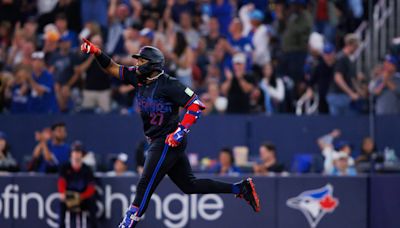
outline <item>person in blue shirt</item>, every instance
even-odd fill
[[[235,165],[234,157],[231,149],[229,148],[222,148],[219,153],[219,160],[217,164],[212,168],[212,172],[219,175],[238,176],[241,172],[239,168]]]
[[[29,69],[25,67],[18,67],[15,71],[14,75],[14,79],[10,85],[8,86],[6,91],[10,94],[11,98],[10,107],[10,112],[14,114],[15,113],[25,113],[29,112],[29,98],[30,88],[28,78],[31,77],[31,73]]]
[[[49,173],[57,171],[59,167],[69,161],[70,151],[71,150],[70,145],[65,142],[67,136],[67,132],[65,123],[59,122],[61,123],[56,123],[51,126],[51,130],[47,128],[40,132],[36,132],[35,136],[38,143],[35,147],[33,151],[32,159],[29,165],[28,170],[33,171]]]
[[[250,72],[252,65],[252,54],[254,47],[251,40],[247,37],[243,35],[243,24],[239,18],[234,18],[231,22],[229,26],[229,34],[224,45],[226,53],[225,63],[228,68],[233,69],[232,56],[235,54],[240,52],[246,54],[246,71]]]
[[[230,1],[228,0],[216,0],[211,3],[211,16],[217,17],[220,25],[219,29],[221,34],[227,36],[228,34],[228,27],[231,22],[234,13],[233,9],[234,9]]]
[[[53,76],[49,73],[45,67],[44,56],[46,55],[42,52],[34,52],[32,55],[32,66],[33,72],[32,77],[29,77],[30,87],[31,85],[30,109],[29,107],[31,113],[56,113],[59,111],[54,88],[54,83]]]

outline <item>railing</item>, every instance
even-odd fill
[[[400,36],[400,2],[396,0],[379,0],[373,8],[369,23],[365,22],[361,23],[357,30],[355,32],[361,37],[361,43],[359,48],[353,56],[356,61],[357,72],[363,72],[366,76],[370,76],[370,72],[372,72],[373,67],[377,65],[382,58],[387,53],[392,41],[394,37]]]

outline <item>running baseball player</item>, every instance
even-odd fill
[[[116,63],[89,41],[84,38],[81,51],[88,54],[93,54],[99,65],[111,75],[133,86],[137,94],[137,101],[143,123],[144,132],[150,143],[144,166],[144,170],[137,184],[136,196],[133,202],[127,210],[119,228],[134,228],[146,210],[151,196],[162,179],[167,174],[171,179],[185,194],[226,193],[235,195],[246,200],[257,213],[260,209],[260,205],[253,181],[249,178],[233,184],[216,181],[209,179],[198,179],[194,176],[185,151],[189,129],[200,116],[205,107],[194,92],[174,78],[164,73],[164,56],[160,50],[151,46],[143,46],[138,53],[131,56],[137,60],[134,66],[124,66]],[[179,122],[179,106],[187,110],[182,120]]]

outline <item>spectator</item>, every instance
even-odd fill
[[[335,3],[334,1],[324,0],[318,0],[313,4],[314,26],[315,26],[314,30],[319,33],[324,35],[325,39],[331,43],[335,43],[336,25],[337,27],[338,21],[336,10]]]
[[[221,37],[220,30],[219,31],[220,25],[217,17],[210,17],[209,21],[208,22],[208,33],[205,37],[206,41],[206,45],[207,51],[212,51],[215,47],[217,43]]]
[[[177,78],[181,83],[189,87],[192,87],[193,80],[192,79],[192,67],[195,62],[194,55],[193,51],[189,45],[183,33],[181,32],[176,32],[172,41],[173,51],[167,56],[170,60],[172,65],[170,66],[170,70],[174,70]]]
[[[94,56],[89,55],[85,61],[78,68],[79,72],[86,73],[86,77],[84,79],[84,85],[82,107],[85,109],[92,109],[94,110],[99,109],[98,112],[103,113],[108,113],[111,109],[111,77],[104,72],[98,65],[94,60]],[[96,35],[92,37],[91,41],[100,48],[104,47],[102,39],[100,35]]]
[[[30,112],[37,113],[57,113],[59,109],[57,103],[54,88],[54,82],[52,74],[47,71],[45,67],[44,56],[44,52],[34,52],[32,55],[33,62],[32,66],[33,72],[32,77],[29,77],[30,86],[32,90],[31,89],[31,93]]]
[[[107,175],[115,177],[116,176],[131,176],[135,174],[134,172],[128,170],[128,155],[124,153],[120,153],[115,159],[113,167],[113,170],[108,172]]]
[[[75,86],[79,78],[77,67],[79,61],[78,57],[76,53],[72,52],[71,47],[73,40],[73,36],[69,35],[63,35],[59,41],[59,49],[49,58],[50,71],[53,75],[55,80],[55,89],[57,97],[59,107],[61,112],[68,112],[71,108],[71,93]]]
[[[319,101],[318,108],[319,113],[324,114],[329,113],[329,109],[328,104],[326,98],[329,88],[333,80],[334,71],[335,57],[335,50],[332,44],[328,43],[324,45],[323,52],[321,57],[319,57],[318,62],[314,70],[311,74],[311,78],[310,85],[316,85],[319,97]]]
[[[87,22],[96,21],[102,28],[106,28],[108,24],[107,22],[108,20],[107,14],[108,4],[109,0],[93,0],[89,1],[80,1],[81,5],[80,10],[81,8],[80,16],[81,14],[82,20],[82,24],[86,24]]]
[[[89,223],[93,228],[97,227],[96,217],[95,186],[95,181],[93,173],[91,169],[83,163],[83,152],[77,148],[73,148],[70,158],[70,162],[62,166],[60,170],[60,175],[58,181],[58,191],[60,194],[59,227],[64,228],[65,226],[65,217],[66,211],[75,212],[79,212],[85,210],[89,210]]]
[[[350,105],[352,101],[357,101],[360,97],[354,88],[353,81],[356,77],[355,64],[350,60],[350,56],[357,50],[359,43],[359,38],[354,34],[348,34],[345,38],[345,45],[341,52],[338,55],[334,71],[334,82],[331,84],[329,92],[327,96],[327,100],[329,107],[330,113],[333,115],[341,115],[354,113],[351,109]]]
[[[28,40],[24,38],[23,31],[18,29],[15,33],[12,45],[10,48],[7,62],[8,66],[13,67],[14,67],[21,64],[26,66],[30,66],[32,63],[31,55],[35,50],[35,44],[33,40]]]
[[[263,78],[260,83],[259,86],[263,93],[264,97],[264,105],[265,111],[267,114],[271,114],[277,112],[279,112],[280,108],[279,109],[280,104],[284,101],[285,95],[285,89],[283,80],[281,78],[277,77],[273,69],[273,67],[270,63],[266,63],[263,69]]]
[[[164,15],[164,20],[169,20],[167,19],[172,18],[175,23],[178,23],[180,19],[180,15],[184,12],[188,12],[186,13],[190,15],[195,15],[196,10],[196,6],[195,2],[187,0],[167,0],[167,6]]]
[[[140,34],[139,38],[140,46],[149,46],[153,45],[154,36],[154,32],[150,29],[148,28],[144,28],[140,31],[139,36]]]
[[[308,40],[312,30],[312,17],[306,9],[306,0],[290,0],[290,5],[289,14],[287,18],[285,29],[282,36],[282,42],[283,60],[282,65],[283,73],[290,76],[295,82],[300,82],[304,81],[303,74],[303,68],[307,54]]]
[[[57,171],[60,166],[65,163],[68,162],[70,154],[70,146],[65,141],[67,137],[67,132],[65,123],[60,122],[52,125],[51,130],[47,128],[40,132],[35,132],[35,138],[38,143],[35,147],[33,151],[32,159],[29,165],[28,169],[29,171],[48,172],[53,172]]]
[[[149,0],[151,1],[147,1],[147,3],[144,3],[143,8],[141,15],[141,21],[145,21],[149,18],[151,18],[157,21],[163,20],[162,19],[165,7],[165,2],[160,0]]]
[[[334,158],[339,152],[343,152],[347,154],[348,156],[347,160],[349,164],[347,165],[352,166],[354,166],[354,160],[351,156],[351,146],[346,141],[342,141],[338,142],[334,147],[333,141],[341,135],[341,131],[337,129],[332,130],[329,134],[323,136],[318,139],[318,144],[321,150],[324,157],[324,173],[326,174],[330,174],[333,172],[334,166]]]
[[[361,151],[360,155],[356,158],[356,164],[358,165],[362,163],[369,163],[373,161],[376,162],[383,162],[383,157],[379,152],[376,147],[374,140],[370,137],[365,137],[362,142],[361,147]]]
[[[228,26],[231,22],[232,17],[233,13],[233,8],[232,4],[230,0],[214,0],[216,1],[211,1],[211,16],[215,17],[219,20],[218,21],[221,26],[219,27],[221,35],[227,36],[228,34]]]
[[[332,171],[330,174],[330,175],[339,176],[355,176],[357,173],[354,167],[350,167],[349,163],[349,156],[347,153],[343,152],[338,152],[333,155],[333,162],[334,166]]]
[[[117,0],[110,1],[110,5],[108,14],[110,22],[108,29],[107,37],[105,45],[105,51],[112,55],[120,55],[125,54],[124,46],[123,33],[124,29],[132,25],[134,23],[130,21],[129,14],[129,7],[124,3],[118,4]]]
[[[228,98],[228,102],[227,113],[250,113],[250,92],[255,88],[254,84],[254,78],[250,75],[246,73],[246,55],[242,53],[238,53],[233,56],[233,73],[229,70],[225,70],[225,75],[226,79],[222,85],[221,88],[222,93]]]
[[[276,149],[275,145],[269,142],[267,142],[262,144],[259,148],[260,161],[259,163],[254,165],[253,168],[254,173],[257,174],[266,175],[270,173],[270,172],[275,173],[280,173],[284,171],[284,166],[278,162],[276,155]]]
[[[236,53],[241,52],[246,54],[247,59],[246,66],[247,66],[246,70],[249,71],[251,70],[252,62],[252,55],[254,47],[250,39],[249,38],[242,35],[243,31],[243,26],[239,18],[234,18],[229,26],[229,35],[227,40],[223,39],[222,38],[224,48],[229,57],[227,59],[229,67],[232,68],[232,59],[231,57]]]
[[[184,35],[189,47],[192,48],[197,48],[200,39],[200,35],[199,33],[193,26],[193,17],[190,13],[185,11],[180,14],[179,29]]]
[[[376,114],[380,115],[389,114],[400,114],[400,74],[397,70],[398,59],[392,55],[386,55],[381,75],[379,75],[377,79],[373,80],[370,84],[370,91],[374,94],[376,98],[375,109]]]
[[[235,163],[232,151],[230,148],[222,148],[219,153],[219,158],[217,164],[212,168],[212,172],[219,175],[224,176],[239,176],[241,172],[239,168],[235,166]]]
[[[10,80],[6,88],[6,98],[10,100],[10,113],[28,113],[29,111],[30,92],[29,79],[32,73],[28,67],[21,66],[15,69],[14,77],[13,80]]]
[[[54,22],[61,37],[64,37],[64,40],[67,40],[71,42],[69,46],[73,49],[77,48],[79,43],[78,42],[77,35],[75,32],[68,29],[68,23],[66,15],[62,13],[61,13],[57,15]]]
[[[10,172],[14,172],[19,170],[18,165],[16,161],[12,156],[10,151],[10,147],[7,141],[6,135],[4,133],[0,131],[0,172],[3,171]]]
[[[253,61],[256,66],[260,69],[266,64],[270,62],[271,59],[269,47],[269,39],[270,37],[267,26],[263,24],[264,17],[264,13],[258,9],[254,9],[252,4],[250,4],[242,7],[239,12],[240,18],[244,25],[243,33],[252,43],[254,49],[253,54]]]

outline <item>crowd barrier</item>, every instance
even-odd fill
[[[394,228],[400,227],[400,198],[398,194],[400,190],[400,175],[385,176],[375,175],[370,177],[366,176],[350,177],[299,176],[279,177],[258,177],[254,178],[260,197],[262,208],[260,213],[254,213],[248,205],[240,199],[236,199],[233,195],[218,195],[214,194],[196,195],[185,195],[167,178],[161,182],[152,198],[140,227],[195,228],[205,227],[212,228],[240,228],[244,227],[261,228],[269,227],[282,228]],[[30,227],[58,227],[58,194],[56,188],[57,176],[50,176],[26,174],[13,175],[0,177],[0,227],[5,228]],[[97,215],[101,228],[116,227],[124,211],[132,200],[136,191],[136,185],[137,177],[97,177]],[[240,178],[224,177],[218,177],[220,181],[234,182]]]

